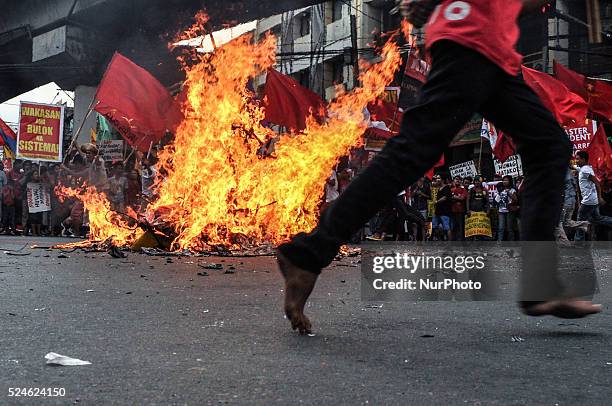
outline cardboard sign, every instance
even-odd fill
[[[123,159],[124,140],[105,140],[98,143],[99,153],[104,161],[119,161]]]
[[[523,176],[523,170],[520,155],[512,155],[503,163],[496,159],[494,160],[495,172],[497,175],[504,176],[508,175],[514,177]]]
[[[476,236],[484,236],[492,238],[492,232],[490,219],[486,212],[472,212],[471,216],[466,216],[465,227],[465,238]]]
[[[34,160],[52,162],[62,162],[62,157],[64,105],[41,104],[28,102],[20,102],[19,131],[17,137],[17,149],[16,153],[17,159]]]
[[[428,217],[432,219],[435,215],[435,203],[437,199],[438,192],[440,188],[431,186],[431,198],[428,202]]]
[[[27,198],[29,213],[36,213],[50,211],[51,209],[50,189],[48,185],[44,185],[41,183],[27,183]]]
[[[572,143],[573,147],[573,153],[575,157],[576,151],[584,150],[588,149],[592,141],[594,135],[597,131],[597,122],[593,120],[588,120],[584,125],[580,125],[569,127],[564,128]]]
[[[473,177],[478,174],[476,169],[475,162],[472,160],[465,162],[449,167],[450,172],[452,177],[460,176],[462,178],[469,177],[467,176]]]

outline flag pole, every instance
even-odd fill
[[[85,123],[93,111],[94,107],[100,102],[98,101],[92,100],[92,101],[89,106],[87,112],[79,126],[77,130],[73,135],[71,142],[67,150],[67,154],[64,158],[64,163],[70,152],[75,142],[83,128]]]
[[[479,156],[478,173],[480,175],[482,174],[481,170],[482,158],[483,140],[483,138],[481,135],[480,140],[480,145]]]

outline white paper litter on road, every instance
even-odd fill
[[[91,365],[91,362],[78,359],[51,352],[45,355],[46,363],[49,365],[74,366]]]

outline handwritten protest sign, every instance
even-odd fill
[[[99,153],[104,161],[116,161],[123,160],[123,154],[124,140],[105,140],[98,143]]]
[[[496,175],[504,176],[508,175],[513,177],[522,176],[523,174],[523,170],[520,155],[511,155],[506,161],[502,163],[497,159],[494,161],[495,171]]]
[[[17,158],[21,159],[54,162],[62,162],[63,128],[64,106],[58,105],[42,104],[27,102],[21,102],[20,107],[19,130],[17,138]]]
[[[473,177],[478,174],[476,168],[474,161],[470,159],[470,161],[465,162],[449,167],[450,172],[452,177],[459,176],[462,178],[469,177],[467,176]]]
[[[27,198],[29,213],[36,213],[50,211],[51,209],[50,189],[48,185],[44,185],[41,183],[27,183]]]
[[[472,212],[471,216],[466,216],[465,229],[465,237],[482,236],[492,237],[491,223],[488,215],[484,212]]]

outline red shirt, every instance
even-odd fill
[[[451,211],[454,213],[466,213],[466,200],[468,196],[468,191],[464,187],[460,186],[461,187],[454,187],[450,190],[454,198],[461,198],[464,200],[458,201],[453,199]]]
[[[522,61],[522,57],[515,48],[520,35],[520,31],[517,20],[522,10],[522,2],[518,0],[465,0],[461,1],[445,0],[438,6],[432,15],[426,29],[426,46],[428,50],[436,42],[442,40],[450,40],[482,54],[510,75],[515,76],[519,74]]]

